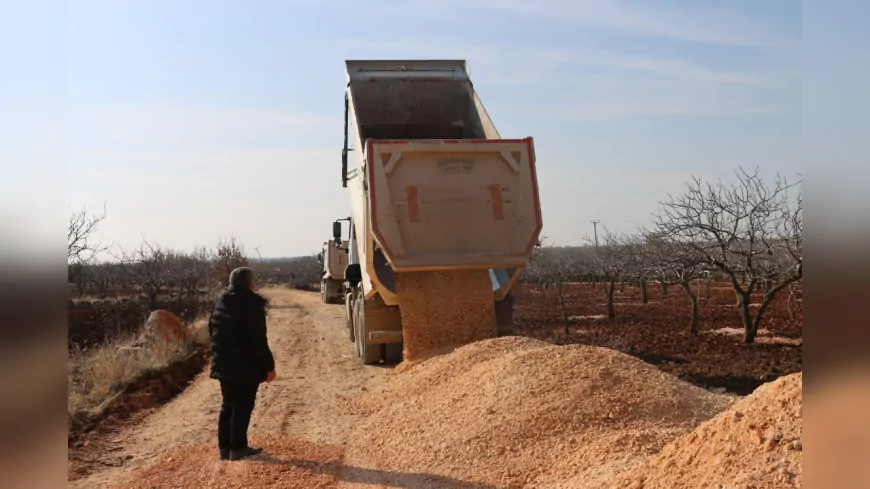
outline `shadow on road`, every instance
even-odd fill
[[[277,305],[269,304],[268,309],[277,310],[305,310],[302,306],[295,304],[283,304]]]
[[[323,463],[293,459],[286,460],[266,454],[262,454],[250,460],[290,467],[303,468],[315,472],[333,475],[336,479],[344,482],[377,485],[387,485],[391,487],[413,489],[423,487],[431,488],[460,489],[497,489],[496,486],[485,484],[468,482],[440,475],[420,473],[407,473],[347,466],[337,463]]]

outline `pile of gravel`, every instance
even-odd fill
[[[582,481],[590,487],[608,487],[614,476],[632,468],[659,452],[667,443],[732,405],[733,399],[687,384],[637,359],[609,349],[578,345],[558,346],[525,338],[507,337],[481,341],[460,348],[450,354],[433,358],[394,375],[379,389],[364,393],[348,406],[357,413],[367,415],[349,438],[348,459],[384,470],[431,474],[503,488],[524,487],[563,487],[571,481]],[[434,484],[430,487],[450,487]]]
[[[795,373],[764,385],[712,420],[703,424],[691,433],[673,441],[656,456],[634,471],[624,476],[616,487],[630,487],[640,489],[692,489],[702,487],[748,488],[802,488],[802,373]]]

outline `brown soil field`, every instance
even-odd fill
[[[781,291],[766,311],[755,344],[744,344],[742,334],[743,328],[733,291],[728,284],[712,283],[710,298],[706,299],[706,287],[702,281],[699,293],[699,336],[689,333],[690,304],[679,287],[671,286],[666,296],[656,284],[648,285],[648,303],[642,305],[640,287],[626,285],[622,293],[618,283],[614,294],[615,319],[607,319],[603,284],[564,284],[563,291],[569,323],[569,335],[565,337],[563,320],[555,288],[544,290],[539,286],[521,285],[515,293],[515,321],[519,327],[518,334],[559,344],[583,344],[611,348],[640,358],[688,381],[702,386],[721,387],[744,396],[765,382],[802,370],[803,299],[801,287],[796,290],[793,321],[789,316],[787,306],[788,290]],[[753,305],[761,302],[761,294],[754,294]]]

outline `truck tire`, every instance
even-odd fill
[[[381,345],[377,344],[371,345],[367,344],[367,333],[365,324],[364,295],[363,291],[360,289],[355,308],[356,340],[359,355],[364,365],[378,364],[381,359],[382,355]]]
[[[388,343],[383,345],[384,347],[384,364],[397,364],[401,362],[403,357],[403,343]]]
[[[348,291],[345,295],[345,303],[346,323],[346,327],[348,331],[348,336],[351,343],[355,342],[355,336],[353,314],[354,307],[353,306],[353,293]]]

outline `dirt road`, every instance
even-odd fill
[[[356,420],[342,411],[337,404],[342,400],[378,383],[389,372],[384,367],[362,366],[355,356],[345,333],[343,306],[321,304],[318,294],[282,289],[267,289],[261,292],[271,300],[268,326],[269,340],[276,361],[277,379],[272,383],[263,385],[260,390],[249,433],[250,438],[276,435],[302,441],[341,447],[345,445],[347,432]],[[217,462],[216,429],[220,400],[218,382],[209,379],[207,371],[199,375],[181,395],[149,416],[141,423],[116,436],[105,453],[94,454],[106,468],[80,480],[71,483],[69,487],[84,488],[107,487],[125,479],[136,469],[152,465],[167,453],[191,445],[213,445]]]

